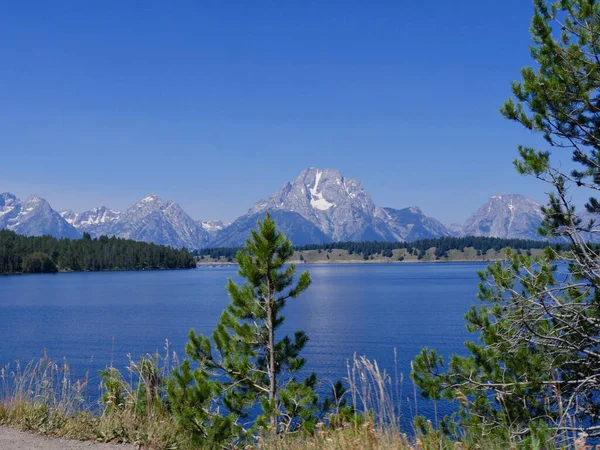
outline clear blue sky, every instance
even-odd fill
[[[537,143],[540,139],[502,118],[497,109],[510,94],[509,81],[519,78],[519,68],[530,63],[528,29],[532,8],[529,0],[381,1],[253,1],[0,1],[0,191],[11,191],[22,197],[35,193],[48,199],[54,208],[80,211],[103,204],[121,210],[150,193],[179,202],[195,219],[233,219],[309,166],[338,168],[347,177],[359,178],[378,205],[396,207],[420,205],[425,212],[447,222],[461,222],[492,194],[523,193],[543,202],[545,186],[516,174],[512,165],[518,143]]]

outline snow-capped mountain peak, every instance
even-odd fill
[[[405,241],[446,236],[484,236],[508,238],[539,239],[537,229],[543,218],[540,205],[527,197],[515,194],[494,195],[469,218],[464,226],[456,225],[447,226],[428,216],[416,205],[400,209],[376,206],[370,196],[363,188],[359,180],[345,177],[338,170],[312,167],[301,171],[294,181],[285,183],[270,199],[258,201],[246,214],[230,224],[219,221],[195,221],[175,202],[162,199],[154,194],[144,197],[122,213],[103,206],[77,214],[68,209],[57,214],[43,198],[33,195],[23,202],[11,193],[0,194],[0,228],[7,228],[26,235],[50,234],[59,237],[76,238],[86,231],[94,237],[105,235],[192,249],[198,249],[209,246],[241,246],[258,220],[264,218],[265,212],[270,211],[281,229],[298,245],[336,241]]]
[[[7,193],[2,193],[0,196],[0,221],[2,217],[10,213],[18,206],[17,203],[20,203],[17,198],[13,194]]]
[[[426,218],[418,208],[412,209],[410,214],[396,214],[399,210],[380,208],[376,206],[370,196],[363,188],[359,180],[345,177],[340,171],[334,169],[310,167],[302,171],[293,182],[285,183],[269,200],[260,200],[247,213],[231,226],[242,243],[243,225],[255,223],[257,217],[267,211],[278,211],[289,213],[281,218],[286,221],[290,233],[294,233],[303,240],[310,236],[321,240],[326,239],[335,241],[402,240],[413,235],[432,237],[449,234],[443,225],[436,221],[430,225],[420,225]],[[222,238],[217,242],[231,244],[232,240],[226,236],[228,228],[218,235]],[[396,222],[399,217],[412,221],[412,225],[404,227]],[[294,220],[297,224],[297,230],[293,229]],[[312,225],[316,230],[310,229]]]
[[[392,237],[374,230],[382,225],[374,215],[375,206],[369,195],[365,192],[358,180],[346,178],[336,169],[310,167],[302,171],[293,182],[289,182],[283,185],[271,198],[257,202],[249,211],[249,215],[276,210],[288,211],[297,213],[315,225],[325,234],[331,236],[333,240],[350,239],[359,240],[363,238],[373,239],[379,235],[380,239]]]
[[[138,204],[148,203],[158,201],[162,201],[157,195],[153,194],[152,194],[148,196],[139,201]]]
[[[5,228],[9,229],[17,233],[30,236],[49,235],[59,238],[75,238],[80,236],[80,233],[70,224],[66,221],[54,210],[51,207],[47,201],[37,195],[33,195],[29,197],[23,202],[14,195],[9,193],[0,194],[0,229]]]
[[[192,250],[204,247],[208,239],[208,233],[195,221],[183,211],[179,204],[171,201],[166,201],[153,194],[142,199],[110,221],[105,234],[111,235],[175,247],[185,247]]]
[[[543,216],[540,204],[531,199],[519,194],[505,194],[493,196],[470,217],[461,231],[462,236],[484,236],[506,238],[540,239],[537,229],[543,220]]]
[[[94,238],[102,235],[113,236],[177,247],[186,247],[193,250],[205,246],[210,234],[205,230],[188,215],[183,210],[177,203],[164,200],[153,194],[141,199],[123,213],[103,206],[94,208],[79,214],[76,214],[69,210],[60,212],[64,219],[72,223],[74,227],[83,232],[89,232]],[[214,227],[218,226],[215,222]]]
[[[96,237],[107,233],[110,226],[113,223],[120,217],[121,213],[104,206],[93,208],[90,210],[77,214],[70,210],[63,211],[59,214],[68,222],[71,223],[74,227],[83,232],[87,232]]]
[[[34,194],[35,195],[30,195],[26,200],[25,202],[31,205],[38,204],[43,204],[48,203],[44,199]]]
[[[132,208],[151,208],[149,209],[158,208],[164,208],[168,206],[172,202],[166,201],[154,194],[152,194],[135,203]]]
[[[121,212],[113,210],[104,206],[94,208],[90,211],[95,214],[95,217],[88,220],[88,223],[104,223],[108,222],[113,221],[120,216]]]

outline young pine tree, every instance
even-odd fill
[[[308,339],[304,332],[298,331],[292,336],[279,337],[277,331],[284,321],[282,313],[287,300],[301,294],[311,283],[308,271],[303,272],[294,284],[295,266],[285,264],[294,252],[289,240],[277,230],[275,223],[267,213],[265,220],[258,223],[258,229],[253,231],[244,248],[238,252],[239,275],[247,281],[240,287],[230,279],[227,286],[230,301],[210,339],[191,330],[185,352],[189,357],[175,373],[168,388],[169,399],[174,414],[199,442],[217,447],[244,440],[255,432],[280,433],[314,426],[317,412],[316,377],[314,373],[303,380],[298,379],[297,373],[306,364],[300,353]]]

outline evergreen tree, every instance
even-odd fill
[[[193,435],[196,441],[208,445],[218,446],[244,439],[257,431],[279,433],[314,427],[317,413],[316,377],[313,373],[303,380],[299,380],[298,373],[306,363],[300,354],[308,339],[304,332],[298,330],[293,337],[280,337],[275,333],[284,322],[282,312],[288,299],[298,297],[311,283],[308,271],[303,272],[294,284],[295,266],[285,264],[294,252],[290,242],[278,229],[268,213],[263,221],[258,223],[258,229],[253,231],[244,248],[238,252],[239,274],[247,283],[239,287],[230,279],[227,286],[230,301],[210,339],[191,330],[186,350],[188,356],[169,384],[168,393],[174,414]]]
[[[22,263],[22,273],[54,273],[58,271],[58,270],[55,264],[51,259],[49,255],[45,254],[46,253],[35,252],[24,257]]]
[[[419,251],[425,252],[430,249],[439,248],[445,251],[454,249],[461,250],[472,248],[484,253],[491,249],[498,251],[504,248],[521,249],[544,249],[549,243],[541,238],[539,241],[530,240],[483,237],[471,237],[449,237],[422,239],[408,243],[404,242],[340,242],[320,244],[312,244],[294,247],[295,251],[325,250],[329,253],[334,250],[347,250],[349,255],[358,254],[370,256],[377,253],[388,255],[396,249],[405,249],[409,255],[418,255]],[[212,248],[196,251],[196,255],[206,255],[214,259],[234,257],[239,248]]]
[[[531,29],[534,44],[531,51],[537,68],[527,67],[522,70],[523,81],[512,83],[514,98],[505,103],[501,111],[508,119],[521,123],[525,128],[540,133],[551,148],[569,150],[577,168],[568,173],[558,164],[552,166],[550,151],[521,146],[515,165],[520,173],[538,178],[554,188],[543,211],[545,218],[540,232],[546,237],[567,240],[570,250],[564,255],[548,247],[543,256],[537,257],[508,252],[506,263],[493,264],[480,274],[482,281],[479,296],[483,303],[471,309],[466,316],[468,329],[479,334],[480,343],[467,342],[468,357],[453,356],[448,365],[434,351],[424,350],[415,360],[413,378],[427,396],[459,400],[461,405],[458,421],[447,421],[448,427],[476,428],[479,434],[495,435],[509,446],[542,447],[539,434],[549,432],[552,437],[568,439],[579,434],[582,438],[600,436],[600,269],[598,247],[588,243],[599,230],[594,227],[595,217],[600,211],[600,202],[593,194],[600,189],[600,3],[593,0],[535,0]],[[568,189],[589,190],[592,195],[585,207],[592,219],[583,220],[570,200]],[[566,259],[565,265],[556,264],[559,259]]]
[[[0,230],[0,274],[42,272],[73,271],[123,270],[169,268],[194,268],[196,264],[194,257],[185,249],[180,250],[158,245],[113,237],[102,236],[96,239],[85,233],[82,239],[59,239],[49,236],[21,236],[9,230]]]

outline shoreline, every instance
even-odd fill
[[[195,269],[197,266],[195,267],[165,268],[151,268],[129,269],[115,269],[93,270],[81,270],[77,271],[73,270],[59,270],[55,272],[36,272],[32,273],[22,272],[0,273],[0,277],[5,276],[45,275],[65,274],[76,273],[96,273],[119,272],[131,272],[154,271],[166,271],[189,270]]]
[[[297,266],[312,265],[338,265],[369,264],[411,264],[415,263],[419,264],[428,263],[483,263],[487,262],[491,263],[505,260],[502,258],[498,258],[496,259],[480,259],[460,260],[456,259],[448,260],[413,260],[396,261],[374,260],[342,260],[332,261],[322,260],[310,262],[298,260],[289,261],[290,264],[296,264]],[[238,262],[223,262],[213,261],[211,262],[198,262],[196,267],[211,266],[237,266]]]
[[[500,249],[488,248],[477,249],[473,247],[453,248],[443,251],[438,251],[437,247],[417,248],[410,251],[404,248],[396,249],[383,249],[366,243],[358,247],[322,249],[295,250],[294,254],[288,262],[299,266],[315,264],[323,265],[340,264],[390,264],[413,263],[492,263],[506,260],[506,247]],[[200,256],[196,256],[197,267],[236,264],[234,248],[227,251],[208,252]],[[531,248],[527,249],[510,249],[520,255],[535,256],[542,256],[544,249]]]

